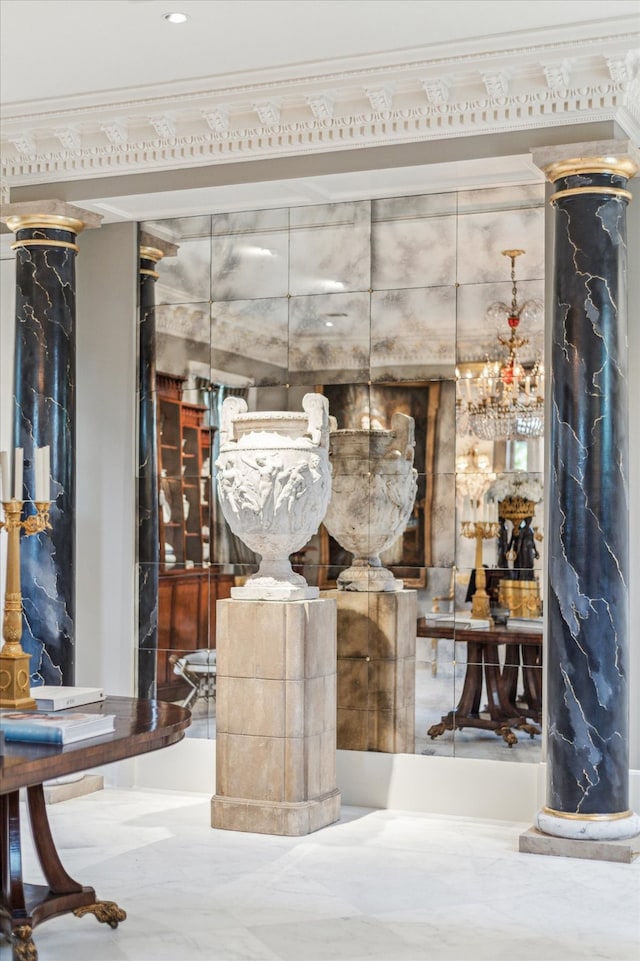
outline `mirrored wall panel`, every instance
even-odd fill
[[[543,184],[270,210],[243,211],[140,224],[147,245],[154,236],[171,252],[157,263],[155,339],[159,529],[159,623],[156,674],[158,696],[189,705],[195,717],[189,736],[216,737],[216,602],[257,571],[260,557],[228,527],[217,490],[223,403],[233,397],[250,411],[302,411],[306,394],[325,395],[335,431],[350,435],[348,454],[333,453],[335,498],[358,492],[351,509],[363,548],[345,535],[332,513],[290,558],[293,568],[324,593],[348,586],[357,551],[370,551],[395,584],[416,594],[417,619],[401,624],[395,648],[387,644],[388,596],[347,590],[338,672],[338,747],[518,761],[539,760],[541,751],[543,562],[545,528],[543,477],[544,400]],[[380,487],[389,503],[397,495],[376,467],[386,439],[412,470],[411,498],[389,543],[380,544]],[[278,483],[264,466],[265,497],[273,497]]]

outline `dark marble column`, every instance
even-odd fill
[[[163,255],[161,250],[141,243],[139,249],[139,357],[138,499],[138,697],[153,698],[156,694],[156,664],[158,617],[159,530],[158,521],[157,427],[155,341],[155,295],[154,286],[158,275],[154,268]]]
[[[139,350],[138,507],[138,697],[156,697],[156,665],[158,630],[158,592],[159,570],[158,472],[156,372],[155,282],[159,276],[154,267],[164,256],[175,256],[177,249],[175,245],[141,231],[139,241]]]
[[[84,227],[98,227],[103,217],[56,200],[2,206],[0,217],[16,235],[16,328],[14,374],[14,446],[24,448],[24,500],[33,499],[35,481],[33,456],[35,447],[50,446],[51,529],[21,541],[21,581],[24,612],[22,646],[30,655],[31,684],[73,684],[75,675],[75,330],[75,278],[76,236]],[[25,505],[26,513],[34,507]]]
[[[548,484],[547,541],[549,548],[546,661],[547,757],[547,802],[537,818],[540,831],[560,837],[610,840],[633,836],[640,831],[640,819],[629,809],[628,698],[629,532],[628,503],[627,273],[626,209],[631,196],[625,187],[638,168],[629,143],[610,142],[534,151],[534,158],[555,188],[551,200],[555,225],[551,365],[550,471]]]

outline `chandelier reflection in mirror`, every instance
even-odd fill
[[[472,447],[456,458],[456,492],[463,499],[462,516],[463,520],[467,520],[471,516],[473,520],[482,520],[481,516],[485,492],[496,476],[492,469],[489,457],[484,453],[480,453],[476,447]]]
[[[538,320],[542,313],[542,304],[537,300],[528,300],[518,304],[515,260],[524,250],[504,250],[503,255],[509,257],[511,263],[512,303],[495,302],[486,309],[486,320],[492,322],[506,320],[510,330],[510,336],[497,335],[497,340],[507,351],[502,359],[487,359],[478,374],[470,370],[463,374],[456,368],[456,399],[459,434],[467,433],[486,440],[532,438],[542,436],[544,428],[544,369],[540,361],[527,365],[520,361],[519,350],[529,342],[529,338],[520,336],[518,330],[521,320],[529,323]]]

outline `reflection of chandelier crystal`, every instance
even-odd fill
[[[521,320],[532,321],[540,315],[542,307],[538,300],[530,300],[518,305],[515,275],[515,260],[524,250],[504,250],[503,254],[511,260],[512,299],[510,305],[500,302],[491,304],[486,311],[487,320],[493,321],[506,319],[511,331],[509,338],[498,334],[497,339],[507,351],[507,358],[492,360],[488,359],[478,374],[470,372],[463,374],[457,369],[457,406],[459,417],[458,430],[487,440],[537,437],[542,435],[544,427],[544,369],[540,362],[526,366],[520,362],[519,350],[530,341],[516,333]]]
[[[456,487],[458,496],[464,498],[463,513],[467,510],[467,502],[473,511],[474,519],[479,509],[485,493],[490,484],[495,478],[489,458],[486,454],[479,454],[476,448],[472,448],[456,458]]]

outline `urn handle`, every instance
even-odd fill
[[[401,456],[408,461],[413,462],[414,457],[415,439],[415,422],[413,417],[396,411],[391,418],[391,427],[397,442],[397,448],[400,452]]]
[[[302,405],[303,409],[308,415],[308,426],[305,434],[316,447],[328,447],[329,439],[329,410],[327,397],[318,393],[309,393],[303,396]]]
[[[232,396],[224,399],[222,406],[222,412],[220,434],[221,445],[225,445],[228,441],[237,440],[234,428],[234,421],[237,416],[248,411],[248,407],[247,403],[243,398]]]

